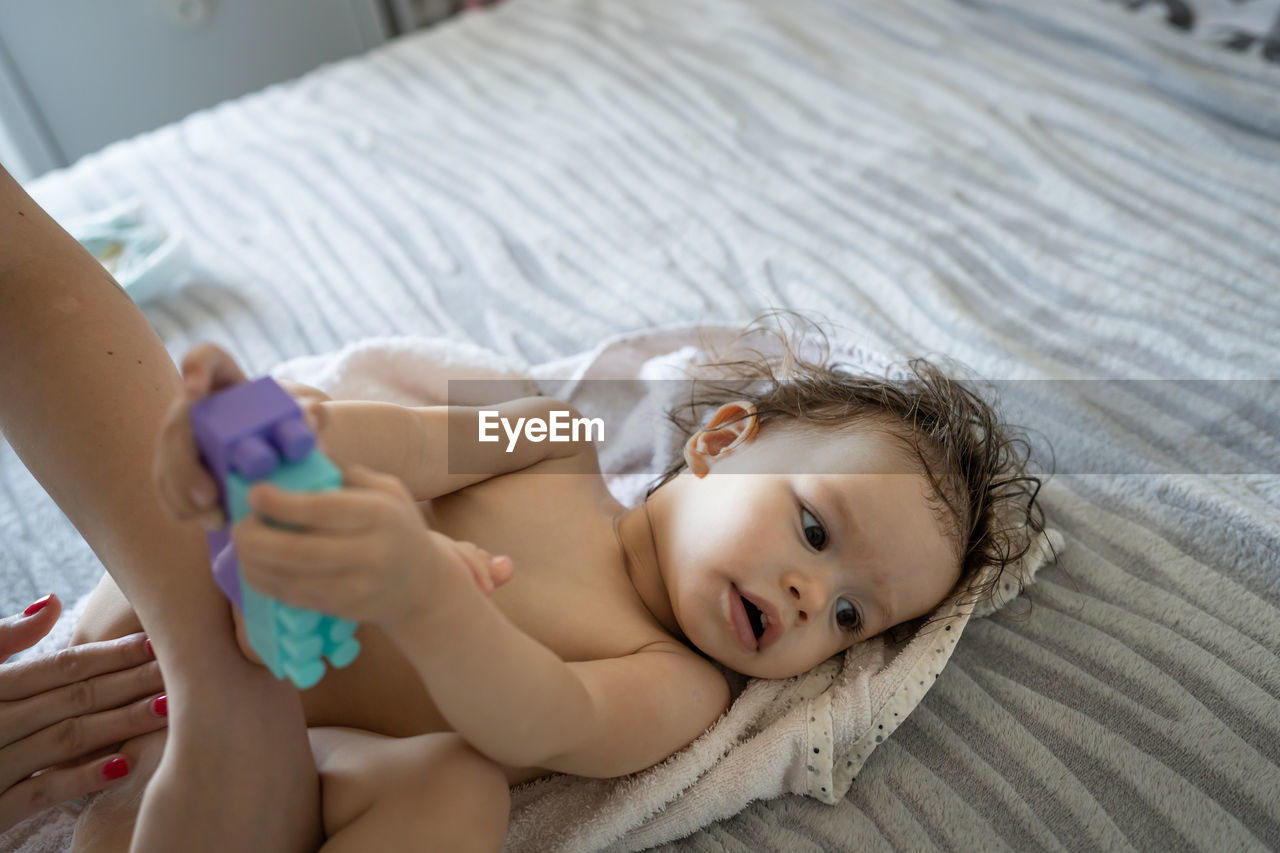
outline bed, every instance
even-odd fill
[[[646,0],[512,0],[111,147],[28,187],[37,200],[64,222],[130,197],[188,240],[195,266],[184,284],[143,308],[175,359],[200,340],[219,341],[254,373],[372,336],[412,335],[470,344],[525,364],[549,363],[645,328],[748,321],[769,307],[787,307],[826,321],[837,338],[889,355],[946,355],[996,383],[1056,456],[1042,500],[1067,546],[1028,593],[1034,609],[977,620],[915,712],[869,759],[846,796],[833,806],[796,795],[760,802],[659,848],[684,851],[887,849],[1280,849],[1280,179],[1280,63],[1268,62],[1266,33],[1232,51],[1159,21],[1173,3],[1133,11],[1099,0],[1030,4],[1007,0]],[[97,582],[100,564],[5,444],[0,444],[0,603],[7,614],[51,590],[72,604]]]

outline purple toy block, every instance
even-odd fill
[[[315,448],[315,436],[302,420],[288,420],[277,424],[272,432],[272,441],[280,450],[285,459],[290,462],[300,462]]]
[[[207,535],[210,554],[215,555],[212,562],[213,574],[215,582],[224,595],[237,610],[243,610],[243,597],[240,583],[239,570],[234,547],[229,534],[229,526],[212,532]]]
[[[270,474],[277,464],[277,452],[290,462],[301,461],[314,447],[314,437],[305,426],[301,410],[293,399],[270,377],[239,385],[193,404],[190,411],[192,427],[206,465],[221,489],[228,474],[233,471],[250,480],[257,480]]]

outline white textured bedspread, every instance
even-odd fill
[[[1238,850],[1280,848],[1280,401],[1280,68],[1219,51],[1096,0],[1027,3],[1016,0],[515,0],[108,149],[30,187],[55,216],[66,218],[136,195],[158,219],[188,235],[198,265],[192,280],[144,310],[175,356],[206,338],[226,346],[253,372],[376,334],[443,335],[534,364],[580,352],[614,334],[670,323],[746,321],[767,307],[788,306],[828,322],[835,337],[887,353],[949,356],[1001,386],[1055,447],[1058,474],[1042,492],[1051,521],[1068,540],[1063,561],[1042,571],[1027,618],[1005,613],[974,623],[923,704],[870,759],[838,806],[797,797],[759,803],[670,846],[685,851],[892,849]],[[0,602],[7,614],[50,590],[74,602],[101,572],[92,554],[4,444],[0,444]]]

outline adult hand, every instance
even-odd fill
[[[167,702],[159,669],[143,633],[108,641],[86,644],[12,663],[1,663],[17,652],[31,647],[50,631],[61,613],[61,603],[51,594],[29,606],[22,614],[0,620],[0,832],[31,815],[73,797],[103,789],[129,773],[128,759],[120,753],[91,757],[93,752],[167,725]]]

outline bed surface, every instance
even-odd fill
[[[613,335],[676,322],[746,322],[769,306],[786,306],[829,322],[836,336],[881,353],[948,356],[1004,386],[1055,445],[1058,472],[1043,491],[1048,517],[1067,537],[1061,564],[1042,570],[1027,618],[1006,612],[974,623],[923,704],[875,754],[837,807],[794,796],[759,804],[663,849],[688,851],[868,849],[1274,849],[1280,846],[1280,401],[1280,65],[1215,47],[1097,0],[1036,4],[991,0],[696,0],[515,0],[117,145],[30,186],[37,200],[64,221],[134,195],[154,217],[187,234],[198,265],[191,281],[144,310],[175,358],[202,339],[224,344],[253,372],[376,334],[440,335],[536,364],[582,351]],[[51,590],[73,603],[98,580],[97,560],[4,444],[0,443],[0,603],[8,614]]]

